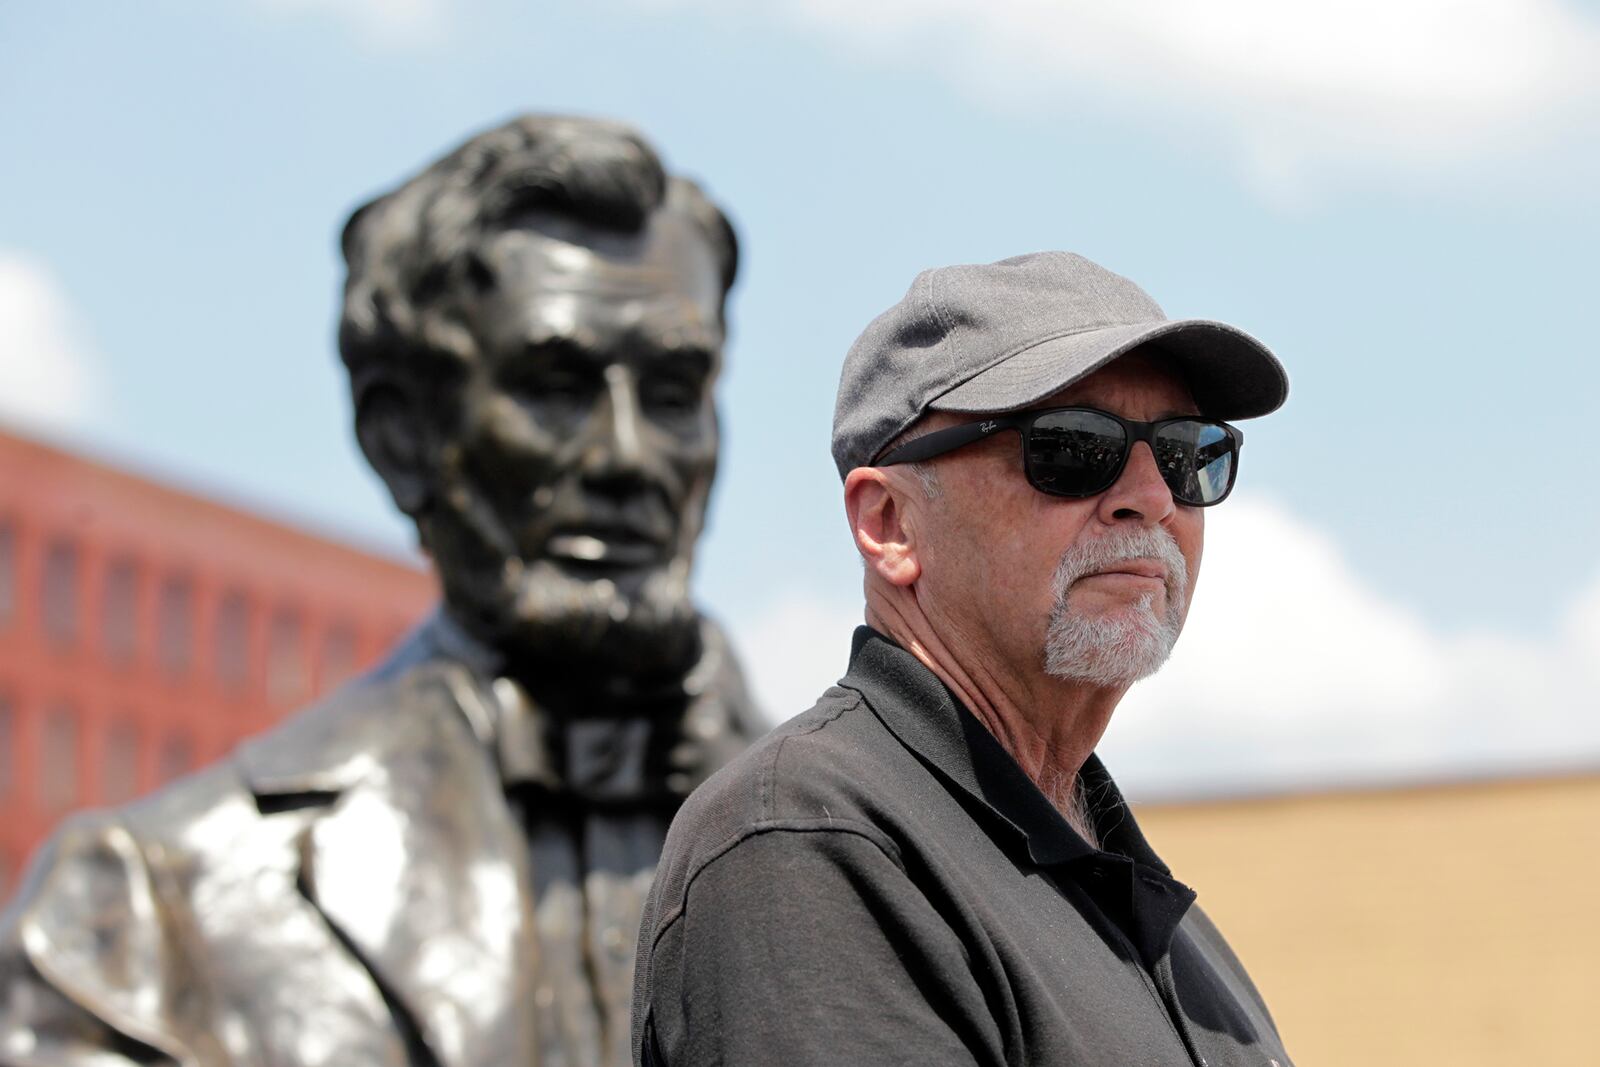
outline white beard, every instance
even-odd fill
[[[1071,547],[1064,553],[1052,578],[1054,598],[1045,643],[1045,672],[1054,677],[1108,687],[1124,687],[1157,671],[1168,659],[1181,630],[1188,583],[1187,565],[1173,536],[1162,527],[1135,527]],[[1160,560],[1167,568],[1165,608],[1158,611],[1155,592],[1145,593],[1136,603],[1113,615],[1085,616],[1074,613],[1068,607],[1069,590],[1077,580],[1123,560],[1147,558]]]

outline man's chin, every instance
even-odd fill
[[[1160,613],[1144,603],[1134,603],[1094,612],[1063,614],[1053,618],[1046,639],[1045,671],[1052,676],[1104,685],[1128,685],[1155,672],[1166,661],[1177,638],[1178,628],[1166,625]]]
[[[1153,633],[1160,632],[1166,626],[1167,600],[1163,594],[1148,594],[1138,598],[1088,598],[1068,597],[1068,612],[1073,616],[1108,630],[1118,630]]]

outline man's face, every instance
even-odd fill
[[[557,661],[604,659],[630,675],[677,670],[697,652],[697,626],[686,588],[716,462],[717,424],[711,396],[722,344],[720,276],[711,249],[688,218],[659,210],[639,235],[621,235],[545,214],[529,217],[494,234],[480,249],[479,291],[465,298],[464,311],[479,352],[458,395],[454,435],[441,476],[442,504],[427,533],[454,610],[467,612],[510,655]]]
[[[924,588],[954,629],[996,651],[1022,678],[1046,673],[1113,686],[1127,684],[1160,666],[1186,615],[1201,560],[1204,511],[1176,503],[1159,474],[1148,444],[1135,444],[1125,469],[1114,486],[1094,497],[1075,499],[1044,495],[1026,482],[1017,435],[1001,434],[936,461],[942,493],[927,510],[929,526],[922,551]],[[1158,360],[1135,351],[1036,406],[1086,405],[1145,422],[1199,411],[1183,381]],[[966,421],[972,416],[940,416],[935,425]]]

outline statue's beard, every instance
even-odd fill
[[[690,560],[685,550],[661,565],[579,575],[551,559],[523,559],[512,538],[482,496],[469,490],[446,494],[417,522],[423,541],[439,570],[448,609],[458,622],[505,657],[510,671],[533,680],[559,683],[581,672],[600,673],[617,689],[677,681],[694,666],[701,653],[699,618],[688,591]],[[587,688],[599,680],[592,677],[580,681]]]
[[[543,664],[597,666],[639,681],[681,675],[691,668],[700,655],[698,617],[688,592],[688,560],[674,557],[667,565],[624,577],[588,579],[572,575],[551,561],[541,560],[506,568],[495,610],[505,619],[503,652]]]

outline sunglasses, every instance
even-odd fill
[[[1212,506],[1225,500],[1234,485],[1243,432],[1224,422],[1192,415],[1147,422],[1134,421],[1090,407],[1065,407],[1018,411],[931,432],[890,451],[876,463],[881,466],[924,461],[987,438],[1003,430],[1016,429],[1022,438],[1025,474],[1030,484],[1042,493],[1067,497],[1089,497],[1109,489],[1123,472],[1135,441],[1145,441],[1153,451],[1160,474],[1177,502],[1194,507]]]

